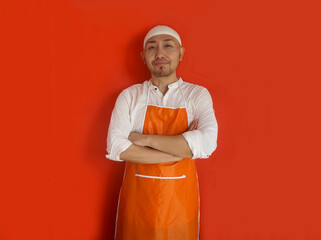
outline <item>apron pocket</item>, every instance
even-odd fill
[[[167,177],[153,176],[147,175],[135,174],[135,176],[147,178],[160,179],[179,179],[186,178],[186,177],[185,175],[174,177]]]
[[[162,176],[154,176],[138,174],[135,174],[136,194],[136,206],[135,217],[137,225],[155,228],[167,228],[171,226],[177,226],[185,224],[186,218],[186,176],[184,175],[172,177]]]

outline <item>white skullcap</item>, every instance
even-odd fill
[[[143,45],[144,50],[145,49],[145,45],[147,40],[152,37],[156,35],[165,34],[169,35],[177,39],[180,44],[181,45],[182,45],[180,37],[178,33],[173,29],[167,26],[163,25],[158,25],[150,30],[145,37]]]

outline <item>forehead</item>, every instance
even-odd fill
[[[146,45],[149,44],[154,43],[158,43],[168,41],[172,41],[177,45],[179,45],[179,43],[177,39],[170,35],[166,34],[159,34],[161,35],[156,35],[150,38],[146,41]]]

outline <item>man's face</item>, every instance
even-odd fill
[[[184,48],[180,46],[180,45],[176,38],[166,34],[157,35],[152,37],[148,39],[146,43],[145,48],[142,53],[142,57],[145,63],[153,76],[162,77],[169,76],[175,72],[179,64],[182,59],[184,52]]]

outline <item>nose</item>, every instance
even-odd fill
[[[156,59],[159,59],[164,57],[162,49],[159,47],[157,47],[156,54]]]

